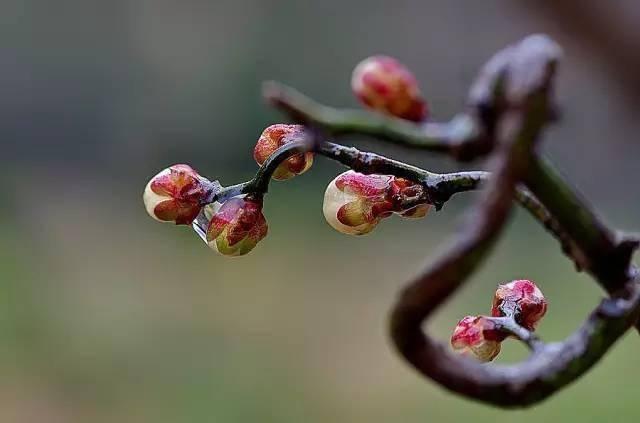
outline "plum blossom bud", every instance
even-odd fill
[[[201,176],[190,166],[183,164],[177,164],[163,170],[151,179],[145,188],[143,198],[147,212],[153,218],[159,221],[188,225],[195,219],[202,207],[202,202],[211,191],[211,183],[205,178]]]
[[[389,115],[416,122],[420,122],[428,118],[428,109],[427,104],[423,98],[415,78],[411,72],[402,64],[392,57],[378,55],[370,57],[359,63],[353,71],[351,82],[352,89],[354,93],[362,103],[370,108]]]
[[[547,302],[543,294],[533,281],[526,280],[514,280],[513,282],[498,286],[493,301],[491,313],[493,317],[508,316],[512,316],[518,324],[529,330],[533,331],[546,312],[547,308]]]
[[[495,324],[489,319],[483,316],[467,316],[460,320],[455,328],[451,338],[451,345],[455,351],[465,356],[472,357],[480,361],[485,362],[492,361],[499,353],[501,349],[501,343],[506,337],[502,332],[497,329]]]
[[[394,214],[409,218],[420,218],[426,215],[432,205],[426,204],[420,204],[409,209],[403,208],[403,200],[419,196],[423,191],[423,186],[405,179],[387,175],[366,175],[352,171],[347,171],[334,179],[328,186],[325,192],[323,207],[323,212],[326,220],[333,228],[342,233],[353,235],[361,235],[371,232],[381,220]]]
[[[301,138],[303,135],[304,127],[299,125],[275,124],[266,128],[261,135],[254,149],[254,158],[260,167],[279,147]],[[309,152],[291,156],[280,164],[272,176],[274,180],[286,180],[292,178],[305,172],[310,168],[313,162],[313,153]]]
[[[216,203],[208,207],[207,214],[211,214],[211,218],[207,232],[207,243],[214,251],[227,256],[240,256],[248,253],[267,235],[268,227],[267,222],[262,212],[262,199],[255,198],[250,196],[240,196],[229,199],[222,204]]]

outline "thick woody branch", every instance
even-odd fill
[[[565,35],[582,48],[586,47],[591,56],[597,59],[604,67],[608,74],[613,76],[614,81],[620,90],[630,102],[637,104],[640,98],[640,57],[637,53],[640,48],[640,34],[632,20],[625,20],[625,12],[629,5],[624,3],[608,2],[592,0],[577,2],[569,0],[540,1],[528,0],[522,3],[531,10],[547,18],[554,24],[558,31]]]
[[[531,164],[530,150],[545,121],[547,91],[543,90],[531,94],[523,111],[507,110],[498,123],[497,134],[498,149],[494,171],[484,195],[466,229],[449,249],[410,284],[402,293],[392,313],[391,322],[392,337],[401,354],[418,369],[447,388],[471,398],[507,407],[530,405],[543,399],[577,378],[593,365],[636,319],[640,308],[639,286],[635,282],[628,285],[626,295],[603,302],[578,331],[563,343],[537,347],[528,361],[512,366],[486,366],[452,354],[443,346],[422,331],[423,322],[474,272],[493,247],[509,216],[512,193],[518,181],[526,175]]]
[[[445,253],[410,284],[400,298],[392,314],[391,325],[392,337],[400,353],[420,371],[449,389],[475,399],[507,407],[528,405],[542,400],[586,372],[637,319],[640,306],[640,286],[631,277],[636,271],[629,266],[630,254],[636,246],[635,241],[620,241],[590,210],[582,199],[545,163],[537,161],[530,151],[545,123],[554,118],[556,110],[551,97],[552,80],[559,52],[555,43],[542,36],[534,36],[495,55],[483,69],[471,91],[468,112],[448,123],[419,126],[371,113],[333,109],[318,104],[290,89],[272,84],[264,88],[267,99],[299,122],[314,126],[331,135],[364,134],[408,146],[448,154],[459,159],[469,159],[488,153],[497,144],[496,162],[485,194],[466,230]],[[535,207],[532,213],[559,237],[564,249],[580,267],[589,271],[612,296],[597,307],[580,329],[564,342],[536,348],[529,360],[513,366],[485,366],[453,355],[422,331],[423,322],[448,298],[481,263],[494,245],[510,213],[511,199],[520,180],[545,206]],[[441,184],[473,189],[486,174],[473,173],[464,178],[454,178]],[[525,190],[520,190],[519,198],[524,206],[538,205],[536,199]]]

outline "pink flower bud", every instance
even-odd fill
[[[334,179],[328,186],[325,192],[323,207],[323,212],[326,220],[333,228],[343,233],[353,235],[361,235],[371,232],[381,220],[394,214],[398,214],[404,217],[415,218],[424,217],[431,206],[427,204],[421,204],[408,209],[402,208],[402,201],[420,194],[423,189],[421,185],[402,178],[386,175],[366,175],[351,171],[347,171]]]
[[[200,175],[188,165],[178,164],[165,169],[152,178],[144,189],[143,199],[147,211],[150,216],[159,221],[187,225],[191,224],[202,208],[201,203],[210,191],[209,181]]]
[[[210,207],[211,218],[207,232],[207,242],[212,249],[223,255],[230,256],[240,256],[248,253],[267,235],[268,229],[267,222],[262,212],[262,199],[256,199],[249,196],[240,196],[229,199],[222,204],[216,203]]]
[[[254,149],[254,158],[260,166],[280,147],[291,142],[301,138],[305,128],[301,125],[274,124],[266,128],[261,135]],[[313,162],[313,153],[309,152],[302,154],[297,154],[290,157],[281,163],[273,174],[273,179],[278,180],[286,180],[306,172],[311,166]]]
[[[501,342],[505,339],[505,335],[497,329],[494,323],[490,320],[483,316],[467,316],[460,320],[455,328],[450,341],[454,351],[466,356],[475,358],[480,361],[485,362],[492,361],[499,353],[501,349]]]
[[[385,56],[372,56],[359,63],[352,74],[351,86],[354,93],[362,103],[370,108],[389,115],[416,122],[424,121],[428,116],[428,107],[422,96],[416,80],[412,73],[402,64],[393,58]]]
[[[535,327],[545,314],[547,309],[547,302],[543,294],[533,281],[526,280],[516,280],[503,285],[499,285],[495,294],[492,306],[491,314],[496,317],[505,316],[511,316],[515,319],[517,323],[529,330],[534,331]]]

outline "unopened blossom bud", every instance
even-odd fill
[[[261,135],[254,149],[254,158],[260,166],[280,147],[293,141],[298,140],[304,135],[304,127],[300,125],[276,124],[266,128]],[[313,162],[313,153],[309,152],[294,155],[283,161],[277,168],[271,177],[276,180],[286,180],[306,172],[311,166]]]
[[[409,209],[403,208],[403,200],[421,195],[423,189],[421,185],[402,178],[386,175],[367,175],[348,170],[334,179],[328,186],[325,192],[323,207],[323,212],[326,220],[332,227],[342,233],[353,235],[361,235],[371,232],[383,218],[396,214],[406,217],[413,218],[424,217],[431,205],[420,204]]]
[[[372,56],[359,63],[353,71],[351,82],[352,89],[354,93],[362,103],[370,108],[392,116],[416,122],[424,121],[428,116],[428,109],[427,104],[423,98],[417,82],[412,73],[402,64],[395,59],[387,56]]]
[[[506,337],[502,332],[498,330],[492,321],[483,316],[467,316],[460,320],[455,328],[450,341],[452,346],[455,351],[465,356],[472,357],[480,361],[485,362],[492,361],[499,353],[501,349],[501,343]]]
[[[516,280],[506,284],[498,286],[493,301],[491,313],[494,317],[507,316],[511,316],[515,319],[517,323],[529,330],[534,330],[536,325],[542,318],[546,312],[547,308],[547,302],[543,294],[533,281],[525,280]]]
[[[183,164],[177,164],[163,170],[151,179],[145,188],[143,195],[143,199],[147,211],[150,216],[159,221],[190,225],[202,208],[201,203],[209,193],[211,188],[210,182],[205,178],[201,176],[190,166]]]
[[[230,256],[239,256],[244,255],[251,251],[256,245],[261,240],[267,235],[268,227],[267,222],[262,212],[262,199],[258,199],[247,196],[238,196],[230,199],[222,204],[216,203],[210,207],[211,218],[207,232],[207,243],[214,250],[223,255]]]

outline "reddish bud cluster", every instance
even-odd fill
[[[343,233],[355,235],[362,235],[368,233],[374,229],[380,220],[395,214],[408,218],[420,218],[425,216],[432,206],[428,204],[420,204],[409,209],[403,208],[402,201],[420,195],[423,189],[421,185],[402,178],[386,175],[366,175],[352,171],[347,171],[334,179],[327,188],[324,199],[323,210],[327,222],[337,230]]]
[[[351,83],[353,92],[363,104],[370,108],[392,116],[420,123],[428,117],[428,109],[427,104],[423,98],[416,80],[412,73],[402,64],[393,58],[385,56],[372,56],[359,63],[353,72]]]
[[[211,248],[223,255],[230,256],[240,256],[248,253],[267,235],[268,229],[267,222],[262,212],[262,200],[246,196],[231,198],[222,204],[216,203],[206,209],[211,218],[207,232],[207,242]]]
[[[159,221],[186,225],[191,224],[202,208],[202,202],[210,190],[208,181],[197,173],[193,168],[184,164],[178,164],[165,169],[152,178],[146,186],[143,196],[146,209],[150,216]]]
[[[547,302],[539,288],[530,280],[516,280],[507,284],[499,285],[494,296],[491,312],[493,317],[511,317],[520,325],[530,331],[534,331],[536,325],[547,311]],[[490,317],[482,316],[467,316],[458,323],[451,338],[451,344],[454,350],[467,356],[473,357],[484,362],[493,360],[500,351],[500,344],[509,334],[502,331]]]
[[[275,124],[268,127],[264,130],[256,144],[254,150],[254,158],[260,166],[280,147],[303,137],[304,126],[299,125]],[[306,153],[293,155],[281,163],[273,174],[273,179],[278,180],[286,180],[303,173],[309,169],[313,162],[313,153],[308,152]]]

